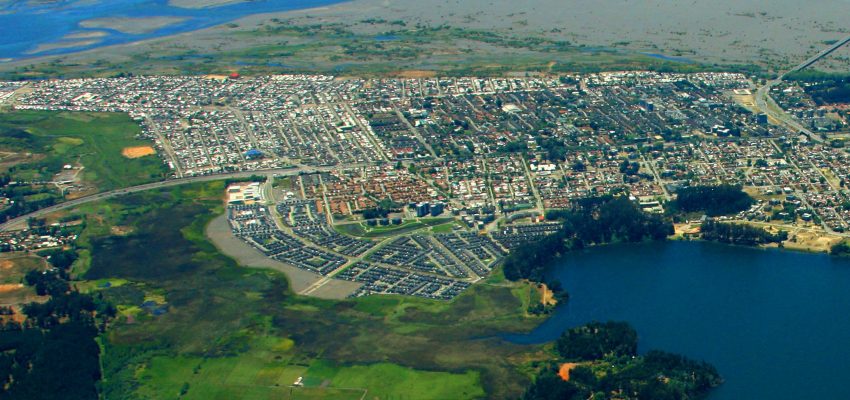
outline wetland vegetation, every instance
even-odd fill
[[[361,398],[364,388],[379,397],[439,398],[448,389],[461,398],[519,397],[535,369],[531,361],[551,359],[554,355],[542,347],[507,344],[497,338],[481,339],[505,331],[527,331],[543,319],[525,313],[531,298],[525,284],[509,283],[497,274],[450,303],[396,296],[376,296],[339,302],[296,296],[288,288],[284,275],[272,271],[243,268],[221,254],[204,238],[204,225],[224,209],[220,200],[222,181],[130,195],[117,200],[86,205],[75,212],[85,215],[79,250],[89,255],[75,262],[72,275],[89,284],[83,286],[117,306],[118,318],[102,337],[104,375],[101,392],[108,398],[170,397],[183,393],[186,398],[237,395],[243,398]],[[112,235],[111,226],[131,227],[126,235]],[[288,388],[300,376],[304,377],[305,388]]]

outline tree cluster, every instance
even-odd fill
[[[850,102],[850,75],[844,74],[833,74],[816,71],[800,71],[790,76],[789,79],[807,83],[806,85],[802,85],[806,93],[809,94],[818,105]]]
[[[782,231],[775,234],[769,232],[762,228],[743,224],[716,222],[718,221],[708,220],[701,225],[701,237],[706,240],[732,244],[751,245],[756,245],[774,243],[780,243],[788,239],[788,232]]]
[[[843,240],[833,245],[830,249],[830,254],[836,256],[850,256],[850,245],[847,241],[843,241]]]
[[[4,389],[0,394],[0,400],[11,399],[98,399],[97,384],[101,377],[99,358],[100,349],[95,340],[101,327],[116,314],[115,308],[101,298],[77,292],[68,283],[68,269],[76,258],[76,254],[70,250],[53,250],[46,253],[52,265],[47,271],[32,271],[25,276],[25,283],[34,286],[38,294],[51,296],[46,302],[26,304],[22,309],[28,318],[22,325],[11,320],[0,327],[0,384]]]
[[[725,184],[719,185],[703,185],[686,187],[678,190],[676,199],[672,204],[672,209],[686,213],[691,212],[702,212],[710,216],[716,216],[734,214],[748,209],[755,201],[746,193],[742,191],[740,186]]]
[[[626,323],[609,322],[604,324],[595,322],[565,332],[558,342],[559,351],[564,347],[578,350],[582,357],[567,357],[561,352],[564,361],[581,361],[578,365],[569,371],[569,380],[564,380],[558,373],[558,364],[549,365],[542,369],[524,394],[523,400],[640,399],[673,400],[700,398],[723,381],[715,368],[704,362],[691,360],[679,355],[658,351],[651,351],[642,356],[636,355],[637,336],[634,330]]]
[[[558,352],[563,359],[574,361],[590,361],[609,356],[636,356],[638,340],[636,331],[625,322],[592,322],[586,325],[570,329],[562,334],[556,344]]]
[[[583,248],[590,245],[594,245],[621,242],[638,242],[648,240],[660,240],[673,233],[672,225],[659,216],[647,214],[641,211],[637,205],[624,196],[616,197],[607,196],[577,201],[571,210],[554,210],[546,213],[547,220],[560,220],[563,224],[561,229],[555,233],[515,249],[505,258],[503,271],[509,280],[527,279],[542,282],[545,268],[567,251]]]

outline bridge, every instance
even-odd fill
[[[850,42],[850,36],[847,36],[825,49],[789,70],[781,75],[778,79],[780,80],[784,78],[785,76],[795,72],[797,72],[808,67],[812,65],[821,59],[829,55],[843,46]]]

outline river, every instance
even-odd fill
[[[42,55],[63,54],[110,45],[126,43],[192,31],[225,23],[253,14],[277,12],[317,7],[341,2],[345,0],[252,0],[202,8],[186,8],[173,6],[165,0],[0,0],[0,61]],[[167,17],[177,21],[143,33],[129,33],[107,28],[84,28],[85,21],[122,17],[143,18],[156,18]]]
[[[550,276],[560,280],[570,295],[570,300],[559,306],[548,320],[528,335],[507,335],[508,340],[521,343],[538,343],[556,339],[565,329],[593,321],[629,321],[638,331],[641,351],[660,349],[707,361],[716,366],[726,382],[710,394],[709,400],[850,398],[850,369],[846,368],[850,355],[850,260],[833,258],[825,255],[729,246],[702,242],[664,242],[660,243],[608,246],[569,254],[549,271]]]

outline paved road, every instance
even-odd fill
[[[757,107],[771,118],[778,124],[793,132],[806,134],[811,140],[821,142],[822,138],[800,123],[782,109],[769,94],[772,88],[783,80],[777,79],[768,82],[763,86],[758,89],[755,97]]]
[[[798,132],[805,133],[811,140],[819,142],[824,141],[821,137],[810,130],[801,124],[783,110],[770,96],[771,89],[782,81],[787,75],[801,70],[810,66],[821,59],[829,55],[846,44],[850,43],[850,35],[839,41],[783,73],[776,79],[769,81],[758,90],[755,97],[758,108],[781,125],[794,132]]]
[[[247,177],[254,175],[270,175],[289,176],[314,172],[326,172],[340,167],[336,166],[318,167],[302,167],[294,168],[246,171],[191,177],[187,177],[146,184],[95,194],[64,202],[12,219],[0,225],[0,231],[19,229],[25,227],[26,221],[30,218],[38,218],[53,212],[75,207],[83,204],[112,198],[128,194],[155,189],[183,185],[193,183]],[[364,166],[368,163],[346,165],[346,167],[353,168]]]

